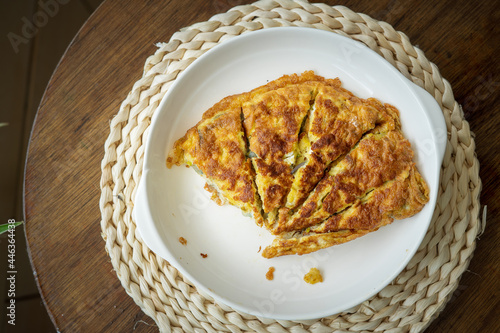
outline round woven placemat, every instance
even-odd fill
[[[273,332],[422,332],[443,308],[457,287],[460,276],[466,270],[474,251],[476,237],[484,226],[479,217],[481,184],[474,140],[460,107],[454,98],[450,84],[441,76],[437,67],[427,59],[422,51],[412,45],[406,35],[397,31],[390,25],[344,7],[288,0],[271,1],[265,0],[250,5],[238,6],[205,22],[197,23],[174,34],[168,43],[160,43],[156,52],[146,60],[143,77],[135,83],[111,123],[110,134],[106,141],[102,169],[100,206],[102,217],[101,226],[106,250],[124,288],[145,313],[153,318],[161,331],[192,332],[239,332],[244,331]],[[250,31],[280,26],[302,26],[328,30],[362,42],[381,55],[407,77],[433,95],[441,107],[447,124],[448,140],[442,170],[437,204],[430,227],[419,249],[407,266],[394,281],[372,298],[345,312],[321,319],[306,321],[279,321],[257,317],[238,312],[223,304],[215,303],[211,297],[202,293],[167,262],[155,254],[143,243],[132,217],[135,193],[141,174],[144,155],[144,147],[151,118],[164,95],[179,74],[197,58],[212,47],[228,39]]]

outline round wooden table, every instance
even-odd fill
[[[63,332],[157,332],[154,321],[144,314],[122,287],[110,263],[101,234],[99,209],[101,164],[104,143],[108,135],[110,119],[117,113],[121,102],[141,75],[145,59],[156,51],[155,42],[168,41],[173,33],[181,28],[209,18],[216,13],[226,11],[233,6],[251,2],[238,0],[186,1],[132,1],[108,0],[101,5],[77,34],[59,64],[48,86],[40,106],[31,136],[26,167],[25,188],[25,212],[26,230],[32,264],[42,297],[57,329]],[[456,99],[463,107],[466,118],[477,135],[476,142],[483,184],[481,203],[488,206],[489,223],[479,242],[468,271],[464,273],[459,286],[446,308],[429,328],[427,332],[500,332],[499,275],[500,224],[499,220],[500,159],[499,150],[500,134],[499,89],[500,85],[498,9],[494,1],[471,2],[466,0],[439,2],[428,0],[349,1],[326,1],[331,5],[340,4],[387,22],[407,34],[414,45],[418,45],[452,85]]]

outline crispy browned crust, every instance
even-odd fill
[[[409,171],[402,174],[397,178],[374,190],[347,209],[336,214],[322,222],[299,232],[285,233],[276,238],[271,245],[265,248],[262,254],[265,258],[272,258],[278,256],[293,254],[303,255],[325,248],[344,243],[376,230],[385,225],[389,224],[395,219],[403,219],[414,215],[420,211],[429,199],[429,189],[416,169],[412,167]]]
[[[403,172],[407,172],[413,165],[413,152],[410,144],[397,129],[385,133],[381,132],[374,134],[369,134],[359,142],[355,148],[333,166],[318,184],[301,207],[292,215],[288,212],[280,216],[279,224],[273,232],[277,234],[283,232],[303,229],[316,224],[351,205],[358,199],[364,196],[371,190],[382,185],[386,182],[394,179]]]
[[[184,164],[195,167],[207,180],[206,189],[212,193],[212,199],[219,204],[229,203],[252,215],[257,223],[279,236],[262,254],[267,258],[288,254],[303,254],[352,240],[391,222],[417,213],[429,199],[428,188],[413,164],[413,153],[410,145],[401,132],[398,109],[373,98],[361,99],[341,87],[339,79],[325,79],[308,70],[301,75],[287,75],[246,93],[226,97],[204,113],[202,119],[175,143],[167,158],[167,167]]]
[[[372,191],[361,199],[357,200],[355,204],[340,214],[334,214],[320,224],[310,229],[315,233],[324,233],[348,229],[355,230],[370,230],[380,227],[380,222],[386,218],[395,219],[401,219],[412,216],[419,212],[428,201],[428,188],[415,167],[412,167],[409,171],[405,171],[394,180],[389,181],[382,186]]]
[[[360,139],[363,134],[374,128],[379,117],[379,111],[369,103],[355,96],[348,91],[340,87],[320,85],[303,133],[302,141],[305,149],[301,157],[305,164],[296,171],[292,188],[287,198],[286,207],[293,209],[303,202],[309,193],[323,176],[325,169],[334,161],[342,155],[348,152]]]
[[[341,87],[338,79],[328,80],[316,75],[311,70],[299,76],[295,74],[283,77],[251,91],[242,105],[245,132],[249,143],[249,150],[255,155],[252,159],[253,166],[256,172],[256,183],[262,203],[263,210],[265,214],[275,211],[285,204],[287,196],[290,191],[294,178],[292,171],[296,163],[296,153],[299,143],[299,133],[314,101],[319,87]]]
[[[270,91],[256,96],[243,104],[244,125],[249,144],[249,149],[256,155],[252,160],[257,177],[256,182],[262,202],[264,212],[267,213],[283,205],[293,180],[292,170],[294,163],[293,154],[298,144],[298,136],[301,125],[308,112],[314,93],[314,86],[305,84],[299,86],[295,85]]]

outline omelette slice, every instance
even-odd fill
[[[382,116],[375,107],[359,98],[343,88],[334,86],[320,85],[305,126],[304,130],[301,134],[298,167],[295,172],[292,188],[287,197],[286,208],[294,209],[303,202],[309,193],[323,176],[325,169],[340,156],[348,152],[360,139],[364,133],[374,128],[378,119]]]
[[[244,127],[253,167],[256,175],[255,180],[261,200],[267,228],[271,229],[278,216],[279,209],[284,206],[294,178],[293,171],[296,166],[299,148],[299,137],[317,94],[319,86],[325,86],[340,87],[341,83],[339,79],[328,79],[315,75],[313,71],[307,71],[299,75],[295,74],[283,76],[245,94],[246,98],[242,105]]]
[[[395,219],[403,219],[414,215],[420,211],[429,199],[429,189],[416,168],[412,167],[409,171],[401,174],[395,179],[386,183],[370,192],[364,197],[348,208],[334,215],[317,225],[309,227],[299,231],[283,233],[273,241],[271,245],[264,249],[262,256],[266,258],[295,254],[302,255],[347,242],[377,230],[381,227],[390,223]]]
[[[315,90],[313,85],[304,84],[288,86],[257,95],[243,103],[242,109],[244,120],[244,126],[253,165],[256,175],[255,180],[262,203],[264,213],[275,217],[278,208],[284,205],[293,180],[292,170],[295,164],[295,154],[298,144],[298,134],[310,107],[310,102],[314,100]]]
[[[276,234],[286,231],[299,230],[314,225],[351,205],[376,187],[382,186],[385,182],[393,180],[402,172],[406,172],[413,167],[413,152],[410,144],[397,129],[386,132],[376,128],[373,133],[368,134],[344,157],[333,166],[310,194],[302,206],[291,216],[280,216],[280,222],[274,233]]]
[[[185,164],[194,168],[207,182],[206,189],[213,193],[212,199],[219,204],[228,203],[240,208],[245,215],[252,216],[258,225],[263,225],[263,218],[261,212],[261,204],[254,181],[255,175],[248,154],[244,132],[241,121],[241,105],[244,95],[237,95],[224,98],[204,113],[202,120],[188,131],[183,137],[176,141],[173,148],[167,158],[167,167],[170,168],[174,165]]]

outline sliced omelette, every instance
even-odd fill
[[[271,258],[279,256],[295,254],[302,255],[347,242],[374,231],[385,225],[389,224],[395,219],[403,219],[414,215],[420,211],[429,199],[429,188],[416,169],[412,167],[409,171],[402,173],[395,179],[386,183],[370,192],[347,209],[336,214],[316,225],[297,231],[283,233],[273,241],[271,245],[265,248],[262,254],[264,258]]]
[[[397,109],[374,98],[360,99],[342,87],[339,79],[324,79],[307,70],[303,74],[286,75],[248,92],[224,98],[204,113],[202,119],[175,143],[167,158],[167,167],[184,164],[191,166],[206,179],[206,189],[212,193],[212,199],[219,204],[230,204],[240,208],[245,215],[252,216],[258,225],[264,227],[278,238],[261,254],[267,258],[292,254],[304,254],[346,242],[372,232],[396,219],[401,219],[418,213],[429,199],[428,188],[415,166],[411,146],[402,133]]]
[[[329,170],[310,194],[302,206],[291,216],[281,216],[280,224],[273,232],[277,234],[286,231],[299,230],[316,224],[336,213],[348,207],[364,196],[370,191],[381,186],[388,181],[394,180],[397,176],[413,167],[413,152],[410,144],[403,136],[399,130],[380,131],[377,127],[374,132],[366,135],[355,147]]]
[[[292,188],[287,197],[286,208],[295,209],[305,198],[323,176],[325,169],[340,156],[348,152],[359,140],[364,133],[374,128],[379,117],[379,113],[376,108],[360,99],[341,87],[329,86],[321,84],[318,88],[318,92],[310,111],[304,130],[301,134],[299,156],[299,166],[295,172]]]
[[[240,208],[244,214],[252,216],[258,225],[263,225],[260,199],[254,181],[255,175],[248,154],[244,132],[241,121],[241,100],[245,96],[235,95],[224,99],[205,112],[201,121],[193,127],[181,138],[177,140],[167,158],[167,167],[184,164],[191,166],[206,180],[207,184],[205,188],[214,194],[211,198],[219,204],[228,203]]]
[[[328,84],[341,85],[339,80],[326,80],[309,71],[299,75],[287,75],[248,92],[226,97],[204,113],[201,121],[190,129],[183,137],[176,141],[167,158],[167,167],[184,164],[191,166],[208,181],[205,188],[213,194],[212,199],[219,204],[229,203],[238,207],[246,214],[254,217],[258,225],[268,225],[277,215],[277,209],[285,200],[292,182],[291,172],[294,165],[299,131],[310,107],[310,101],[314,98],[317,81],[321,80]]]
[[[315,91],[313,85],[304,84],[288,86],[257,95],[243,104],[242,109],[244,120],[244,126],[252,158],[252,162],[256,175],[255,180],[262,203],[264,213],[276,216],[278,208],[284,205],[293,180],[292,170],[295,164],[295,152],[297,148],[299,131],[310,107],[310,103],[314,98]]]

